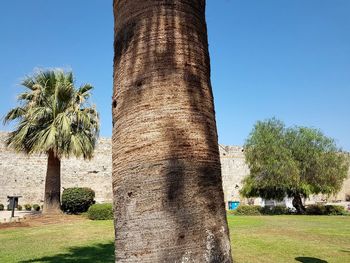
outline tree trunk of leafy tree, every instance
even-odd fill
[[[156,0],[144,1],[114,0],[115,30],[114,83],[113,108],[113,182],[115,229],[115,246],[116,262],[232,262],[224,202],[213,98],[210,80],[210,70],[204,0]]]
[[[293,197],[292,204],[297,211],[298,214],[304,214],[305,212],[305,208],[303,204],[301,196],[298,194],[297,194]]]
[[[45,189],[44,206],[43,213],[48,214],[57,213],[61,213],[60,206],[60,190],[61,186],[60,165],[60,160],[53,151],[48,151],[48,160],[46,178],[45,185]]]

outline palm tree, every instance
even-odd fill
[[[224,202],[213,97],[210,81],[210,66],[205,15],[205,0],[132,0],[114,0],[115,36],[113,115],[113,178],[116,262],[232,262]]]
[[[17,125],[14,131],[10,133],[7,142],[7,146],[19,152],[24,152],[28,154],[38,153],[48,155],[48,160],[45,187],[44,206],[43,213],[58,213],[60,210],[60,191],[61,187],[60,172],[60,161],[63,156],[68,157],[71,155],[78,157],[91,158],[97,139],[99,128],[99,123],[98,114],[95,108],[89,105],[90,92],[93,87],[87,83],[75,89],[74,82],[73,73],[56,70],[50,70],[46,71],[41,71],[31,76],[25,78],[21,84],[26,88],[25,92],[18,96],[19,106],[8,112],[4,119],[4,123],[12,121],[17,121]]]

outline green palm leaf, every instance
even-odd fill
[[[94,106],[90,106],[88,100],[90,98],[93,87],[89,84],[85,84],[75,89],[73,73],[54,70],[41,71],[31,76],[26,77],[21,84],[27,89],[18,96],[18,100],[21,105],[9,111],[4,117],[4,123],[15,121],[17,125],[14,131],[10,133],[6,144],[17,151],[22,151],[28,153],[47,153],[50,151],[54,151],[58,157],[74,155],[78,157],[91,158],[95,146],[99,131],[99,116]]]

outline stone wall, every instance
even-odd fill
[[[4,144],[6,133],[0,131],[0,203],[7,204],[7,195],[19,195],[23,196],[19,201],[20,204],[31,203],[42,203],[44,196],[44,181],[46,173],[47,158],[46,155],[34,155],[30,157],[23,154],[16,153],[7,149]],[[73,158],[67,159],[63,159],[61,163],[62,189],[75,186],[91,188],[96,192],[96,202],[111,202],[112,198],[111,173],[112,173],[111,164],[111,143],[110,139],[100,139],[92,160],[85,160]]]
[[[4,142],[7,133],[0,131],[0,203],[7,204],[7,195],[21,195],[20,204],[28,203],[32,204],[36,203],[41,204],[43,200],[44,188],[44,179],[45,179],[47,159],[45,155],[35,155],[30,157],[9,150],[5,147]],[[111,172],[112,174],[111,140],[107,138],[101,138],[94,154],[94,159],[87,161],[75,158],[63,159],[61,165],[62,189],[75,186],[92,188],[96,193],[96,202],[112,202]],[[220,145],[220,153],[222,170],[223,186],[226,206],[228,201],[240,201],[239,192],[242,185],[241,182],[244,177],[249,174],[249,169],[245,162],[243,147],[235,146],[226,146]],[[346,195],[350,193],[350,171],[349,174],[349,179],[344,182],[343,189],[332,199],[345,201]],[[311,199],[317,201],[326,197],[318,196]],[[256,203],[259,204],[261,200],[256,199]]]
[[[236,146],[226,146],[220,145],[220,153],[222,176],[223,184],[223,188],[226,207],[228,201],[240,201],[239,191],[242,186],[242,182],[243,178],[249,174],[249,169],[246,163],[245,164],[244,150],[242,147]]]

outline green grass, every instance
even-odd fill
[[[94,221],[86,220],[82,221],[78,221],[62,224],[48,225],[37,227],[9,229],[0,229],[0,262],[55,262],[114,262],[113,225],[113,221]]]
[[[268,263],[273,262],[282,263],[286,262],[323,263],[343,263],[350,262],[350,217],[326,216],[230,216],[228,218],[233,252],[235,263]],[[0,229],[0,262],[114,262],[113,229],[113,221],[94,221],[85,220],[79,221],[34,227],[10,229]]]
[[[236,216],[228,216],[228,220],[230,228],[230,235],[235,262],[238,263],[279,262],[277,263],[292,262],[317,263],[343,263],[350,262],[350,217],[332,216],[253,216],[240,217]]]

